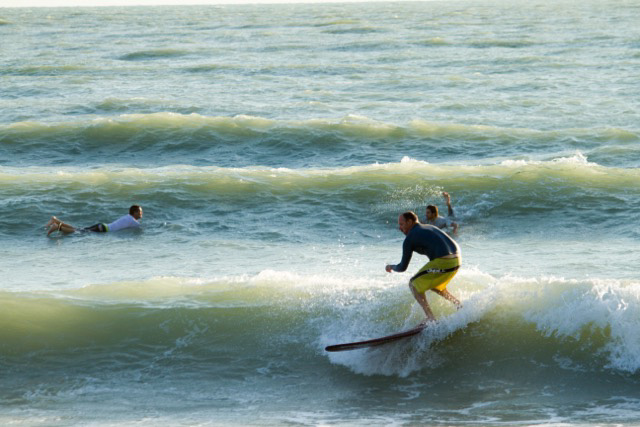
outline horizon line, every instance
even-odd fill
[[[234,5],[293,4],[342,3],[372,3],[395,2],[411,2],[434,1],[432,0],[185,0],[96,0],[90,1],[72,0],[4,0],[0,2],[0,8],[42,8],[75,7],[110,7],[165,6],[228,5]]]

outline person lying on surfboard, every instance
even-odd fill
[[[142,207],[138,205],[132,205],[129,210],[129,214],[124,216],[109,224],[100,223],[81,229],[79,231],[103,232],[116,231],[127,228],[136,228],[140,226],[139,220],[143,217],[143,212]],[[56,231],[59,231],[63,233],[72,233],[78,230],[77,228],[68,224],[63,222],[54,216],[53,215],[45,227],[48,227],[48,235]]]
[[[403,254],[400,264],[394,265],[386,265],[385,269],[389,273],[393,271],[404,272],[407,268],[411,260],[413,252],[425,255],[431,260],[421,268],[409,281],[409,287],[415,298],[426,314],[426,319],[423,323],[436,320],[428,304],[425,294],[426,290],[431,290],[456,305],[458,309],[462,307],[461,302],[446,290],[448,284],[456,274],[460,266],[461,258],[460,248],[454,240],[436,226],[420,223],[417,215],[412,210],[399,215],[398,220],[399,229],[406,235],[403,245]]]

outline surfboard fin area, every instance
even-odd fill
[[[427,324],[419,324],[419,325],[411,329],[394,334],[368,340],[331,345],[324,348],[328,352],[348,351],[353,350],[373,347],[393,342],[419,334],[423,330],[427,327]]]

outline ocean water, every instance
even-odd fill
[[[103,8],[0,9],[0,424],[37,426],[312,425],[556,426],[640,425],[640,25],[640,4],[635,1],[478,1]],[[441,191],[451,193],[464,265],[448,289],[464,303],[459,312],[438,296],[428,296],[439,322],[412,339],[370,350],[327,354],[325,345],[380,336],[414,326],[423,318],[407,287],[407,280],[427,259],[416,254],[406,274],[386,274],[384,265],[400,261],[403,236],[397,229],[397,214],[414,209],[423,219],[426,204],[436,204],[446,213]],[[47,237],[43,226],[53,214],[77,227],[115,220],[135,202],[144,206],[143,230]]]

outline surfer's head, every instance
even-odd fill
[[[140,219],[143,215],[143,211],[141,206],[137,205],[132,205],[129,210],[129,214],[135,218],[136,220]]]
[[[418,216],[412,211],[408,211],[399,215],[398,220],[398,224],[400,231],[401,230],[406,236],[413,226],[419,223]]]
[[[426,214],[427,220],[431,221],[436,219],[438,216],[438,210],[437,206],[432,205],[428,205],[426,208]]]

